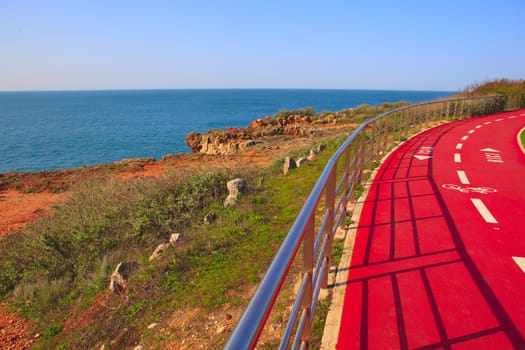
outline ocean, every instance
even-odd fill
[[[279,110],[311,107],[318,111],[336,111],[357,106],[364,103],[372,105],[396,101],[422,102],[448,96],[453,92],[441,91],[326,90],[275,89],[191,89],[187,90],[140,90],[0,92],[0,173],[11,171],[34,171],[72,168],[112,162],[129,158],[155,157],[160,160],[164,155],[191,151],[185,143],[185,138],[189,131],[205,132],[209,130],[248,126],[252,120],[276,114]]]

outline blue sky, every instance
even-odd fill
[[[0,90],[125,89],[158,88],[325,88],[350,89],[458,90],[472,83],[496,78],[525,79],[525,0],[519,0],[412,0],[326,0],[259,0],[170,0],[75,0],[0,0]]]

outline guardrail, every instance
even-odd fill
[[[363,173],[369,169],[385,155],[393,144],[406,139],[413,130],[417,131],[437,121],[461,119],[525,107],[525,95],[503,95],[435,101],[408,106],[387,112],[369,120],[357,127],[330,159],[314,187],[250,302],[225,346],[229,350],[254,349],[292,265],[296,259],[302,245],[302,279],[281,340],[280,349],[307,349],[310,343],[312,325],[321,288],[326,288],[330,265],[333,239],[339,227],[345,228],[348,203],[355,201],[355,192],[363,177]]]

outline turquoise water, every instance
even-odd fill
[[[70,168],[111,162],[127,158],[154,157],[158,159],[167,154],[191,151],[183,142],[189,131],[204,132],[213,129],[248,126],[252,120],[274,114],[280,110],[312,107],[318,112],[326,110],[336,111],[366,103],[372,105],[396,101],[422,102],[450,95],[452,92],[428,91],[325,90],[235,89],[213,90],[150,90],[94,91],[18,92],[0,92],[0,173],[11,171],[32,171]]]

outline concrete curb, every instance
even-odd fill
[[[521,141],[521,137],[520,137],[522,133],[525,133],[525,127],[524,127],[518,132],[517,137],[517,141],[520,148],[525,155],[525,147],[522,143]]]

